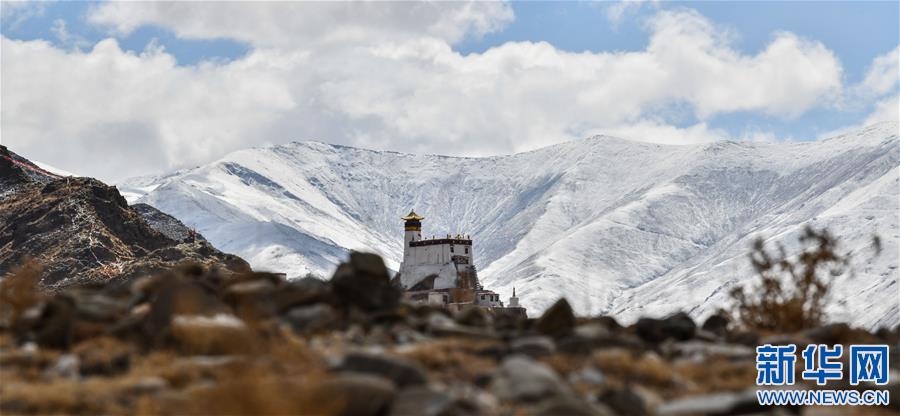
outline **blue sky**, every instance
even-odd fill
[[[420,39],[438,39],[464,57],[482,55],[493,63],[503,45],[520,44],[521,56],[546,51],[528,45],[544,42],[552,46],[552,53],[593,53],[611,60],[624,53],[643,54],[659,29],[650,26],[668,11],[684,20],[696,15],[715,26],[715,33],[728,33],[728,45],[718,45],[712,56],[738,56],[745,61],[764,55],[782,33],[822,46],[836,58],[841,86],[836,94],[834,85],[811,94],[822,101],[823,105],[799,104],[790,116],[779,112],[788,104],[759,102],[720,108],[694,97],[718,92],[686,91],[677,98],[648,99],[633,110],[622,110],[622,115],[603,118],[615,109],[601,106],[592,114],[556,121],[522,132],[509,131],[509,136],[554,136],[546,141],[504,139],[467,153],[454,151],[473,133],[466,128],[442,138],[387,119],[411,115],[408,107],[423,100],[420,86],[398,84],[396,92],[371,92],[409,98],[384,111],[361,109],[345,97],[326,96],[308,99],[307,92],[337,85],[376,85],[396,81],[391,75],[374,76],[365,70],[377,60],[358,65],[358,71],[336,81],[317,73],[301,86],[282,79],[290,93],[276,113],[284,115],[261,127],[268,114],[255,115],[251,131],[267,131],[258,141],[205,139],[225,143],[213,150],[200,148],[192,158],[179,158],[181,152],[167,148],[155,149],[160,161],[144,169],[166,169],[199,162],[242,146],[308,138],[401,151],[416,143],[413,150],[438,153],[485,154],[517,151],[608,130],[626,136],[651,124],[653,134],[664,134],[671,127],[681,137],[706,140],[711,137],[807,140],[862,123],[898,92],[896,82],[872,97],[861,99],[856,94],[877,58],[892,53],[900,43],[900,2],[801,1],[779,2],[712,1],[706,2],[639,2],[625,6],[610,2],[515,2],[484,12],[497,26],[480,31],[477,18],[448,33],[439,15],[407,16],[407,11],[384,11],[390,25],[396,25],[397,33],[381,33],[385,22],[347,22],[346,26],[362,32],[371,31],[371,44],[416,44]],[[323,27],[287,23],[286,30],[274,39],[267,26],[278,27],[279,22],[260,22],[258,26],[235,30],[235,35],[211,21],[220,7],[213,3],[191,6],[201,24],[192,27],[193,20],[178,20],[181,12],[161,11],[153,18],[128,16],[128,4],[96,19],[97,11],[110,5],[100,2],[52,2],[20,7],[4,1],[1,34],[6,39],[22,41],[48,40],[58,52],[85,58],[104,39],[114,39],[123,57],[140,55],[142,64],[160,63],[144,52],[156,48],[175,61],[175,66],[153,74],[163,80],[185,75],[214,77],[220,73],[207,69],[181,70],[209,64],[222,71],[231,69],[229,63],[254,61],[253,56],[271,56],[275,62],[303,51],[350,61],[357,55],[342,55],[367,40],[348,41],[339,45],[318,40],[343,33],[342,17]],[[140,126],[140,131],[149,134],[147,141],[164,147],[180,140],[197,141],[184,135],[195,126],[170,125],[156,108],[147,107],[147,116],[125,115],[115,126]],[[298,102],[306,100],[337,106],[307,119]],[[578,101],[582,96],[576,88],[557,97],[523,92],[523,96],[537,96],[550,102]],[[29,141],[7,133],[5,139],[47,147],[46,138]],[[438,136],[470,121],[462,115],[454,123],[436,130]],[[388,72],[395,74],[422,69],[407,61]],[[61,156],[45,150],[40,156],[64,165],[72,163]],[[87,135],[103,121],[85,122],[80,134]],[[539,108],[511,116],[531,121]],[[522,90],[530,78],[511,76]],[[5,92],[3,101],[17,103],[19,99]],[[816,54],[808,45],[799,48],[800,53]],[[382,102],[384,97],[372,97],[368,106]],[[28,126],[15,126],[15,132],[30,131]],[[333,10],[325,10],[321,20],[326,22]],[[296,43],[284,42],[300,31]],[[475,95],[461,98],[463,104],[480,96]],[[445,112],[460,106],[448,101]],[[4,52],[4,66],[12,64]],[[450,9],[456,6],[448,3],[438,5]],[[3,83],[18,82],[6,76]],[[133,7],[156,7],[147,3]],[[20,97],[23,103],[35,97]],[[404,2],[394,9],[408,8]],[[122,96],[128,91],[111,91]],[[427,27],[430,18],[438,22]],[[415,53],[430,53],[427,48]]]

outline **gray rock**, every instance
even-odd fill
[[[79,372],[80,362],[78,356],[71,354],[63,354],[55,362],[44,371],[44,377],[51,378],[57,377],[61,378],[76,379],[79,377],[80,371]]]
[[[431,416],[470,415],[476,415],[480,414],[477,408],[474,404],[459,400],[447,394],[430,389],[423,386],[416,386],[403,389],[394,400],[389,415],[392,416],[408,416],[412,415]]]
[[[730,333],[726,336],[726,340],[732,343],[736,343],[752,347],[754,347],[759,344],[760,335],[756,332],[751,330]]]
[[[540,403],[535,407],[532,413],[537,416],[558,416],[562,415],[571,416],[613,416],[612,412],[601,405],[592,405],[584,401],[574,397],[568,396],[560,396],[551,398]]]
[[[73,335],[74,320],[76,313],[76,304],[73,298],[65,295],[56,295],[48,301],[38,304],[25,311],[13,325],[13,330],[19,342],[25,342],[32,341],[42,347],[67,350],[71,346]]]
[[[78,319],[95,322],[103,322],[105,323],[114,322],[122,316],[128,309],[128,303],[105,296],[97,294],[95,295],[87,295],[79,297],[76,303],[76,311]]]
[[[302,333],[310,333],[332,328],[336,326],[338,319],[337,314],[331,306],[321,303],[293,308],[283,315],[283,319],[289,323],[294,331]]]
[[[402,388],[408,386],[421,385],[427,383],[427,376],[425,372],[418,363],[404,358],[382,355],[359,353],[349,353],[339,365],[337,369],[339,371],[371,374],[379,376],[387,379],[393,381],[395,385]]]
[[[663,416],[690,415],[729,415],[758,414],[767,409],[758,403],[755,391],[748,390],[740,393],[720,393],[683,398],[662,404],[658,410],[658,415]]]
[[[714,314],[707,318],[704,322],[701,328],[705,331],[710,332],[720,337],[724,337],[727,333],[727,329],[729,322],[727,318],[723,315],[719,314]]]
[[[333,296],[331,288],[326,282],[316,278],[310,277],[305,277],[300,279],[294,280],[278,288],[273,295],[272,300],[276,309],[279,313],[297,306],[309,305],[309,304],[330,302]]]
[[[135,394],[150,394],[159,392],[168,388],[169,384],[167,380],[163,378],[154,376],[150,376],[148,377],[144,377],[137,380],[130,384],[128,390]]]
[[[551,368],[526,356],[520,355],[513,355],[504,360],[498,369],[493,379],[492,390],[496,396],[502,400],[536,401],[566,392],[563,382]]]
[[[391,284],[387,269],[381,257],[375,254],[367,253],[353,252],[350,256],[349,262],[341,264],[334,273],[331,282],[334,292],[340,302],[345,305],[357,307],[367,311],[389,310],[397,306],[401,296],[400,290]]]
[[[336,407],[334,414],[342,416],[370,416],[383,415],[387,413],[396,394],[396,390],[394,386],[389,380],[376,376],[361,374],[341,374],[328,378],[309,387],[308,395],[318,402],[325,403]]]
[[[607,390],[599,395],[598,399],[608,406],[618,414],[624,416],[647,416],[652,414],[647,404],[642,396],[636,392],[629,386],[625,386],[620,388],[614,388]]]
[[[469,307],[457,314],[456,319],[457,322],[462,325],[483,328],[492,326],[493,321],[490,315],[481,307]]]
[[[607,379],[603,372],[591,366],[580,369],[580,370],[569,373],[568,379],[570,383],[585,383],[597,386],[606,385]]]
[[[714,344],[696,341],[687,341],[689,342],[676,343],[672,342],[663,344],[661,348],[663,353],[670,357],[680,357],[699,362],[703,362],[713,357],[720,357],[732,360],[752,360],[756,357],[755,349],[750,347],[738,344]]]
[[[601,348],[622,347],[635,350],[643,349],[643,344],[638,338],[631,334],[623,332],[615,332],[611,331],[603,324],[596,322],[586,324],[579,325],[571,335],[561,338],[557,343],[558,349],[563,352],[573,354],[590,354],[594,349]]]
[[[552,354],[557,349],[552,338],[545,336],[529,336],[527,337],[517,338],[510,343],[510,346],[512,353],[522,354],[534,357],[538,357]]]
[[[495,334],[486,329],[479,328],[460,325],[454,320],[439,312],[432,312],[427,319],[427,325],[428,329],[432,334],[440,336],[453,336],[475,338],[494,338]]]
[[[696,330],[696,326],[692,319],[685,313],[680,312],[663,319],[642,318],[634,325],[637,333],[641,338],[650,343],[658,343],[670,338],[680,341],[692,339]]]

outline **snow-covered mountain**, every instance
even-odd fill
[[[508,156],[464,158],[376,151],[312,142],[300,142],[235,152],[212,164],[157,177],[134,178],[119,185],[130,201],[148,203],[196,228],[220,249],[243,256],[256,268],[283,271],[294,277],[311,272],[326,277],[350,249],[379,252],[395,270],[401,259],[402,223],[399,217],[413,208],[424,216],[423,235],[472,234],[481,281],[507,298],[514,288],[531,315],[539,312],[563,295],[582,313],[610,313],[626,321],[643,315],[662,315],[681,308],[700,319],[727,302],[730,287],[753,276],[746,254],[757,235],[797,248],[797,237],[806,225],[826,227],[842,239],[843,247],[856,253],[855,274],[838,277],[830,317],[868,326],[900,323],[900,166],[898,123],[883,123],[827,140],[799,143],[717,143],[705,145],[661,145],[600,136]],[[875,258],[870,247],[873,234],[880,235],[883,251]]]

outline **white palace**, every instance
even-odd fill
[[[496,312],[501,311],[525,315],[525,309],[518,306],[518,300],[514,295],[509,301],[509,307],[505,307],[498,294],[483,288],[478,279],[473,259],[474,255],[471,238],[467,235],[450,235],[440,238],[423,239],[421,234],[423,217],[412,211],[400,219],[404,221],[404,243],[403,258],[398,275],[395,279],[407,292],[407,296],[414,301],[425,303],[443,305],[449,308],[458,310],[470,305],[488,308]]]

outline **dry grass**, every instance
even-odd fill
[[[738,322],[745,327],[761,330],[797,331],[819,326],[824,322],[825,305],[832,280],[829,275],[841,274],[849,262],[849,255],[837,252],[837,240],[825,230],[818,231],[808,227],[799,239],[805,249],[795,258],[788,255],[784,247],[779,245],[775,252],[770,252],[761,238],[757,240],[750,255],[751,261],[759,277],[759,285],[755,287],[737,287],[730,293],[735,303],[734,312]]]
[[[673,368],[665,361],[655,354],[638,353],[622,349],[608,349],[595,352],[591,358],[591,362],[614,382],[621,384],[637,384],[652,387],[657,390],[667,392],[684,388],[681,378]]]
[[[491,371],[497,366],[496,361],[485,356],[484,351],[491,348],[499,348],[499,342],[487,340],[476,340],[448,338],[425,342],[416,345],[411,349],[400,354],[405,357],[417,361],[439,378],[446,381],[457,380],[472,381],[478,376]]]
[[[44,296],[38,289],[42,273],[42,268],[39,263],[33,260],[28,260],[0,281],[0,324],[5,327],[9,327],[14,322],[29,308],[42,300]]]
[[[176,318],[172,326],[171,336],[182,353],[188,355],[217,355],[250,354],[260,352],[263,348],[260,340],[256,334],[240,321],[234,321],[238,324],[224,324],[213,321],[209,323],[201,322],[196,323],[188,320],[181,322]],[[204,317],[190,319],[210,319]]]
[[[674,371],[690,382],[691,390],[686,394],[705,394],[724,391],[741,391],[749,387],[755,386],[754,382],[757,376],[754,361],[734,361],[723,358],[712,358],[703,362],[685,361],[674,363],[672,367]]]

